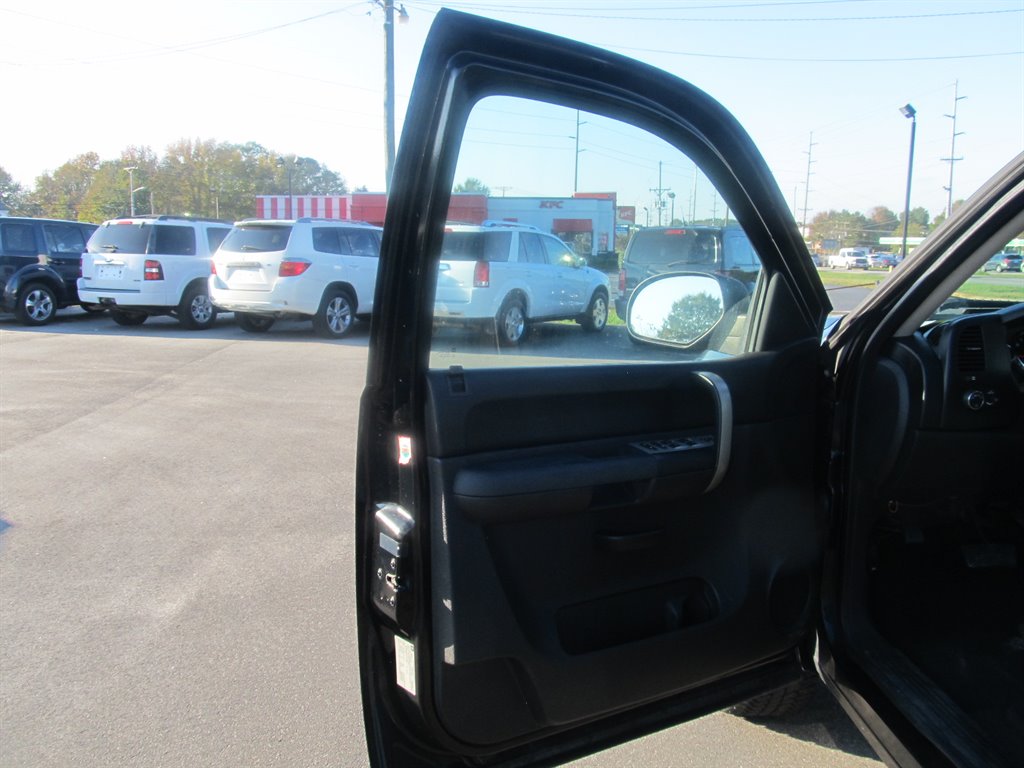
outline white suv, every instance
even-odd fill
[[[279,317],[312,319],[314,328],[321,336],[340,339],[349,332],[356,317],[367,317],[372,309],[380,247],[380,228],[365,223],[324,219],[301,218],[296,220],[245,220],[237,223],[214,256],[209,283],[210,296],[216,306],[233,312],[240,327],[249,332],[266,332]]]
[[[207,288],[211,256],[231,229],[230,223],[217,220],[161,215],[114,219],[104,223],[91,235],[82,258],[82,275],[77,282],[80,301],[109,308],[113,320],[123,326],[141,325],[151,315],[175,315],[184,327],[195,330],[209,328],[216,320],[216,310],[209,300]]]
[[[461,323],[481,325],[488,330],[492,328],[503,346],[515,346],[525,339],[531,321],[571,319],[577,321],[587,331],[603,331],[608,319],[609,281],[604,273],[586,266],[584,258],[576,254],[561,240],[532,226],[495,222],[486,222],[482,225],[451,225],[446,227],[440,260],[433,320],[439,324]]]

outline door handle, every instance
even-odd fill
[[[717,487],[724,478],[728,468],[731,451],[731,439],[733,428],[733,411],[730,392],[727,384],[723,378],[717,374],[705,371],[696,373],[697,377],[709,388],[715,400],[717,413],[716,442],[716,456],[714,473],[703,493],[709,492]]]

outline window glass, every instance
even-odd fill
[[[5,252],[13,253],[36,254],[36,248],[33,225],[29,223],[10,222],[3,224],[0,228],[3,239],[3,248]]]
[[[354,229],[343,230],[349,244],[349,253],[356,256],[369,257],[375,257],[379,256],[379,241],[372,230]]]
[[[508,261],[512,235],[511,231],[488,231],[470,226],[459,225],[446,229],[441,257],[443,261],[475,261],[500,262]]]
[[[89,253],[125,253],[142,254],[146,253],[150,236],[155,228],[151,225],[144,223],[139,224],[128,222],[114,222],[100,227],[93,233],[87,243],[87,249]]]
[[[196,243],[195,230],[191,227],[166,225],[160,224],[155,227],[153,246],[151,253],[157,255],[196,255]]]
[[[285,250],[292,230],[291,226],[273,225],[248,225],[232,229],[220,246],[222,251],[243,253],[248,252],[275,252]]]
[[[313,249],[323,253],[340,254],[349,252],[348,240],[342,235],[339,241],[339,229],[330,227],[313,227],[312,232]]]
[[[761,262],[724,199],[693,159],[669,142],[645,130],[602,115],[519,98],[490,97],[475,104],[462,137],[444,238],[434,298],[431,366],[496,367],[679,361],[738,354],[747,349],[747,315],[760,278]],[[660,343],[638,343],[625,326],[631,296],[646,279],[676,273],[701,279],[664,281],[656,302],[649,302],[643,335]],[[543,264],[550,269],[530,269],[531,264]],[[686,292],[672,300],[672,289]]]
[[[521,252],[520,260],[525,262],[543,264],[547,262],[544,246],[541,241],[542,238],[538,234],[525,232],[520,234]]]
[[[212,227],[207,230],[207,238],[209,250],[211,254],[216,252],[230,231],[230,228],[222,227]]]
[[[564,242],[553,237],[542,237],[541,240],[547,256],[546,261],[550,264],[565,264],[574,262],[574,253]]]
[[[57,255],[81,255],[85,250],[85,242],[80,228],[72,224],[48,224],[43,227],[44,236],[49,253]]]

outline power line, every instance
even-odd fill
[[[549,7],[510,12],[507,5],[497,6],[473,4],[459,6],[471,10],[492,11],[499,10],[518,15],[597,19],[621,21],[647,21],[693,23],[795,23],[818,22],[872,22],[886,20],[898,20],[914,21],[922,19],[995,15],[1014,13],[1024,13],[1024,8],[995,9],[974,11],[961,11],[907,14],[852,16],[789,17],[701,17],[660,15],[656,16],[639,16],[634,14],[638,11],[646,10],[663,15],[666,10],[676,10],[663,8],[622,8],[623,14],[594,13],[592,8],[569,8],[557,9]],[[775,4],[752,4],[692,7],[678,10],[718,10],[732,8],[762,8],[785,5],[803,5],[800,3],[779,3]]]

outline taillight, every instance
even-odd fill
[[[485,261],[478,261],[475,263],[474,274],[474,280],[473,284],[475,288],[482,288],[489,287],[490,283],[489,276],[489,262]]]
[[[280,277],[284,277],[297,276],[303,274],[311,265],[310,261],[302,259],[297,259],[293,260],[281,260],[278,273]]]
[[[213,275],[217,275],[217,271],[215,262],[211,259],[210,264],[210,274]]]
[[[144,264],[144,281],[156,281],[163,280],[164,278],[162,267],[159,261],[147,259]]]
[[[624,293],[626,289],[626,274],[625,269],[620,269],[618,277],[618,289],[620,293]]]

